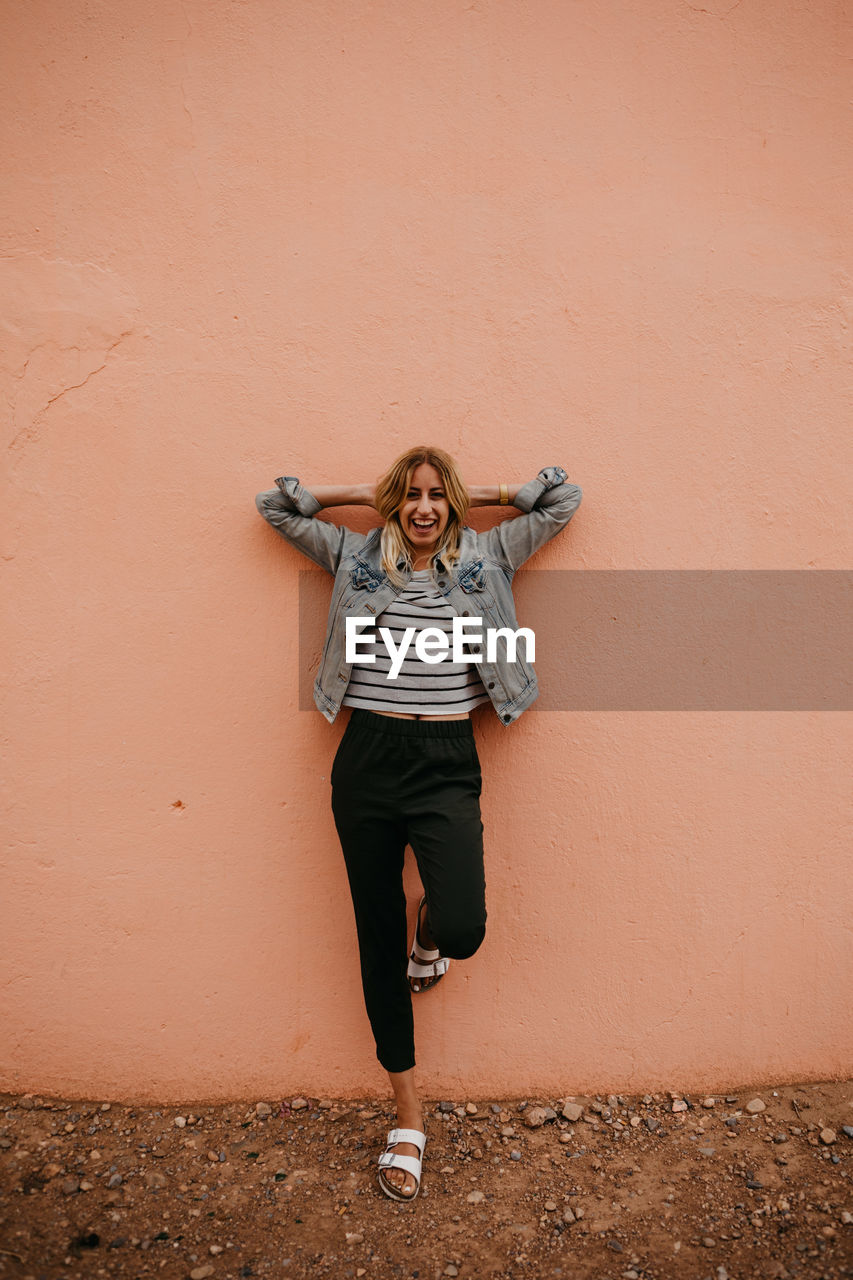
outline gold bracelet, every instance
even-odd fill
[[[500,483],[499,487],[500,493],[500,505],[508,505],[509,501],[508,486],[504,483]]]

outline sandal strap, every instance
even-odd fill
[[[384,1152],[377,1161],[380,1168],[400,1167],[415,1177],[419,1183],[422,1170],[422,1161],[415,1157],[389,1152]]]
[[[427,965],[418,964],[414,959],[410,957],[407,969],[407,976],[412,977],[440,977],[447,972],[449,965],[449,959],[440,957],[431,963]]]
[[[414,940],[412,952],[411,954],[421,960],[428,961],[436,960],[440,958],[440,951],[437,949],[431,950],[427,950],[421,947],[416,936]]]
[[[407,1142],[417,1146],[422,1154],[426,1141],[426,1136],[424,1132],[414,1130],[405,1128],[398,1128],[389,1132],[386,1146],[392,1146],[402,1142]]]

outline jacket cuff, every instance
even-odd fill
[[[544,467],[538,474],[536,478],[523,486],[516,494],[513,505],[522,511],[528,513],[536,506],[543,493],[567,481],[567,473],[559,466]]]
[[[322,508],[317,499],[305,488],[301,484],[297,477],[283,476],[275,479],[275,484],[285,498],[292,509],[307,517],[314,517]]]

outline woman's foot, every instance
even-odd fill
[[[426,922],[426,901],[425,896],[420,902],[416,918],[415,933],[415,940],[420,948],[425,951],[438,951],[437,947],[429,932]],[[409,984],[412,991],[416,993],[426,990],[437,982],[443,974],[428,976],[409,976]]]
[[[391,1167],[383,1170],[383,1175],[386,1181],[407,1198],[413,1197],[418,1187],[418,1183],[413,1174],[399,1167]],[[402,1155],[414,1156],[418,1160],[421,1156],[421,1152],[417,1146],[408,1142],[399,1142],[388,1147],[387,1150]],[[402,1119],[402,1115],[398,1112],[397,1129],[413,1129],[424,1133],[423,1120],[421,1115],[410,1121]]]
[[[423,1112],[414,1085],[414,1067],[402,1073],[388,1073],[395,1095],[397,1106],[397,1118],[395,1127],[401,1129],[409,1128],[424,1132]],[[415,1177],[404,1169],[391,1167],[383,1171],[384,1176],[390,1185],[407,1198],[413,1196],[418,1187]],[[400,1154],[418,1158],[421,1154],[416,1146],[411,1143],[402,1142],[393,1145],[389,1149]]]

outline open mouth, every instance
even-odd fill
[[[434,528],[437,524],[437,520],[421,521],[413,519],[411,521],[412,526],[418,531],[427,532]]]

